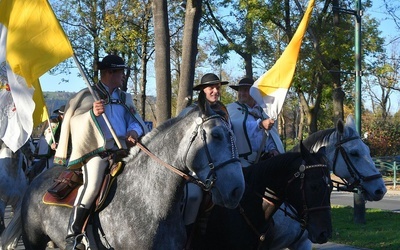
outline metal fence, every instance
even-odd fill
[[[400,173],[399,164],[400,166],[400,157],[396,156],[398,157],[381,157],[373,158],[375,165],[379,170],[386,181],[388,181],[393,184],[393,188],[396,188],[396,184],[400,184],[400,182],[398,179],[398,177]]]

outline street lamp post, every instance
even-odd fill
[[[356,12],[355,17],[356,21],[355,30],[355,75],[356,73],[355,82],[355,111],[356,127],[359,134],[361,135],[361,76],[362,78],[361,61],[362,56],[361,47],[361,18],[362,14],[361,5],[361,0],[356,0]],[[356,223],[365,224],[366,220],[365,217],[365,201],[361,193],[359,192],[354,194],[354,222]]]
[[[350,10],[342,9],[336,6],[333,7],[334,11],[354,15],[356,20],[355,29],[355,111],[356,127],[357,131],[361,136],[361,79],[362,75],[361,64],[362,55],[361,48],[361,19],[362,13],[361,4],[361,0],[356,0],[356,10]],[[365,200],[359,190],[357,193],[354,193],[354,223],[365,224]]]

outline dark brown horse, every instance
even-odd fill
[[[287,206],[286,212],[302,223],[304,228],[308,230],[310,240],[317,243],[325,243],[330,238],[332,230],[330,211],[330,203],[331,183],[329,170],[324,155],[320,153],[310,154],[304,147],[301,153],[288,153],[280,155],[243,169],[247,188],[238,208],[232,210],[217,206],[212,209],[208,219],[205,234],[200,233],[200,240],[193,243],[193,247],[199,249],[270,249],[273,238],[274,224],[271,219],[273,215],[283,203]],[[288,240],[287,245],[291,244]]]

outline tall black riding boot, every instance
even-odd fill
[[[76,237],[82,233],[82,228],[89,214],[89,210],[78,206],[74,206],[72,211],[71,214],[68,226],[67,232],[67,236],[65,240],[66,244],[66,246],[65,250],[85,249],[84,248],[83,244],[81,244],[82,236],[78,237]]]

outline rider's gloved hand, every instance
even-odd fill
[[[125,140],[126,140],[127,147],[129,148],[135,146],[137,141],[138,141],[138,134],[135,130],[131,130],[127,132]]]

